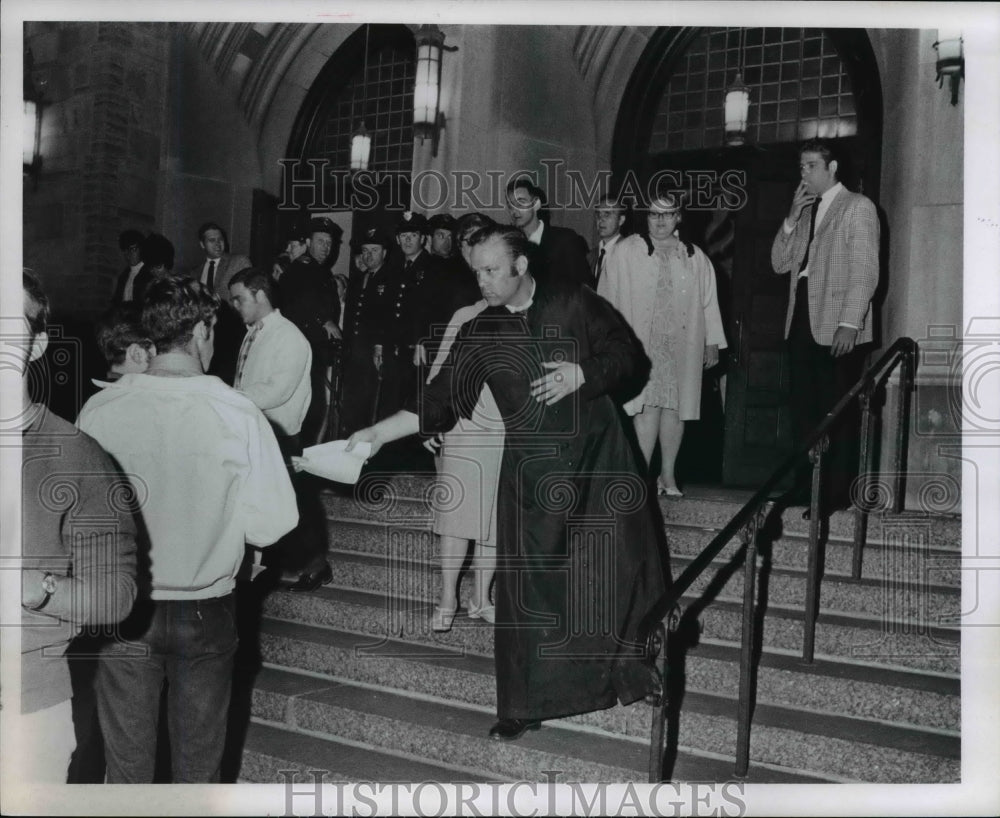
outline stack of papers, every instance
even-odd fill
[[[337,440],[304,449],[302,457],[292,457],[293,465],[297,471],[304,471],[333,481],[350,484],[356,484],[363,466],[371,452],[371,444],[367,442],[358,443],[351,452],[345,451],[348,440]]]

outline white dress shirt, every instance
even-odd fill
[[[539,220],[539,223],[535,230],[527,238],[528,241],[535,245],[540,245],[545,225],[544,221]]]

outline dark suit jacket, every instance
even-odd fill
[[[247,256],[224,254],[217,261],[214,276],[214,291],[222,301],[215,327],[215,336],[214,353],[207,374],[216,375],[231,386],[234,381],[239,351],[246,332],[246,328],[235,309],[230,305],[229,281],[236,273],[252,265]],[[205,258],[187,271],[187,275],[196,280],[200,280],[205,263]]]
[[[142,301],[146,289],[154,279],[153,275],[144,265],[137,274],[133,284],[132,301],[137,302]],[[130,272],[130,267],[125,267],[118,279],[112,301],[113,305],[118,305],[123,303],[124,291]]]
[[[590,265],[587,259],[588,248],[584,239],[573,230],[545,224],[534,265],[531,266],[532,274],[540,280],[555,279],[568,280],[593,287],[595,283]]]

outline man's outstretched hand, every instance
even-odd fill
[[[348,440],[346,451],[352,451],[358,443],[367,442],[371,444],[371,451],[369,457],[374,456],[380,449],[383,443],[374,427],[367,427],[352,434]]]

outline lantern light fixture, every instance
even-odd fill
[[[734,80],[726,90],[724,107],[725,129],[725,140],[727,145],[737,146],[745,143],[750,101],[749,89],[745,84],[742,77],[745,30],[741,28],[737,70]]]
[[[365,24],[365,44],[362,81],[363,96],[362,107],[362,117],[358,128],[351,135],[350,168],[352,172],[368,170],[371,152],[372,135],[365,126],[364,115],[367,105],[368,53],[370,24]],[[352,119],[353,117],[353,96],[352,98]]]
[[[43,94],[36,85],[33,77],[34,61],[30,48],[26,48],[24,54],[23,101],[24,107],[22,145],[23,173],[32,179],[34,187],[37,188],[42,162],[40,143],[43,102]]]
[[[359,126],[352,135],[351,146],[351,150],[350,167],[352,171],[363,171],[368,169],[371,152],[371,143],[372,139],[371,134],[366,127],[363,119]]]
[[[440,109],[441,74],[442,70],[442,55],[444,51],[454,52],[459,48],[444,46],[445,34],[435,25],[420,25],[415,34],[416,50],[416,73],[414,91],[414,136],[420,140],[421,144],[428,138],[432,138],[432,156],[437,156],[440,134],[445,124],[445,115]]]
[[[946,77],[949,83],[951,94],[951,103],[954,107],[958,103],[960,83],[964,76],[964,65],[963,38],[960,30],[952,30],[940,29],[933,46],[937,52],[936,69],[936,76],[938,87],[942,87]]]

